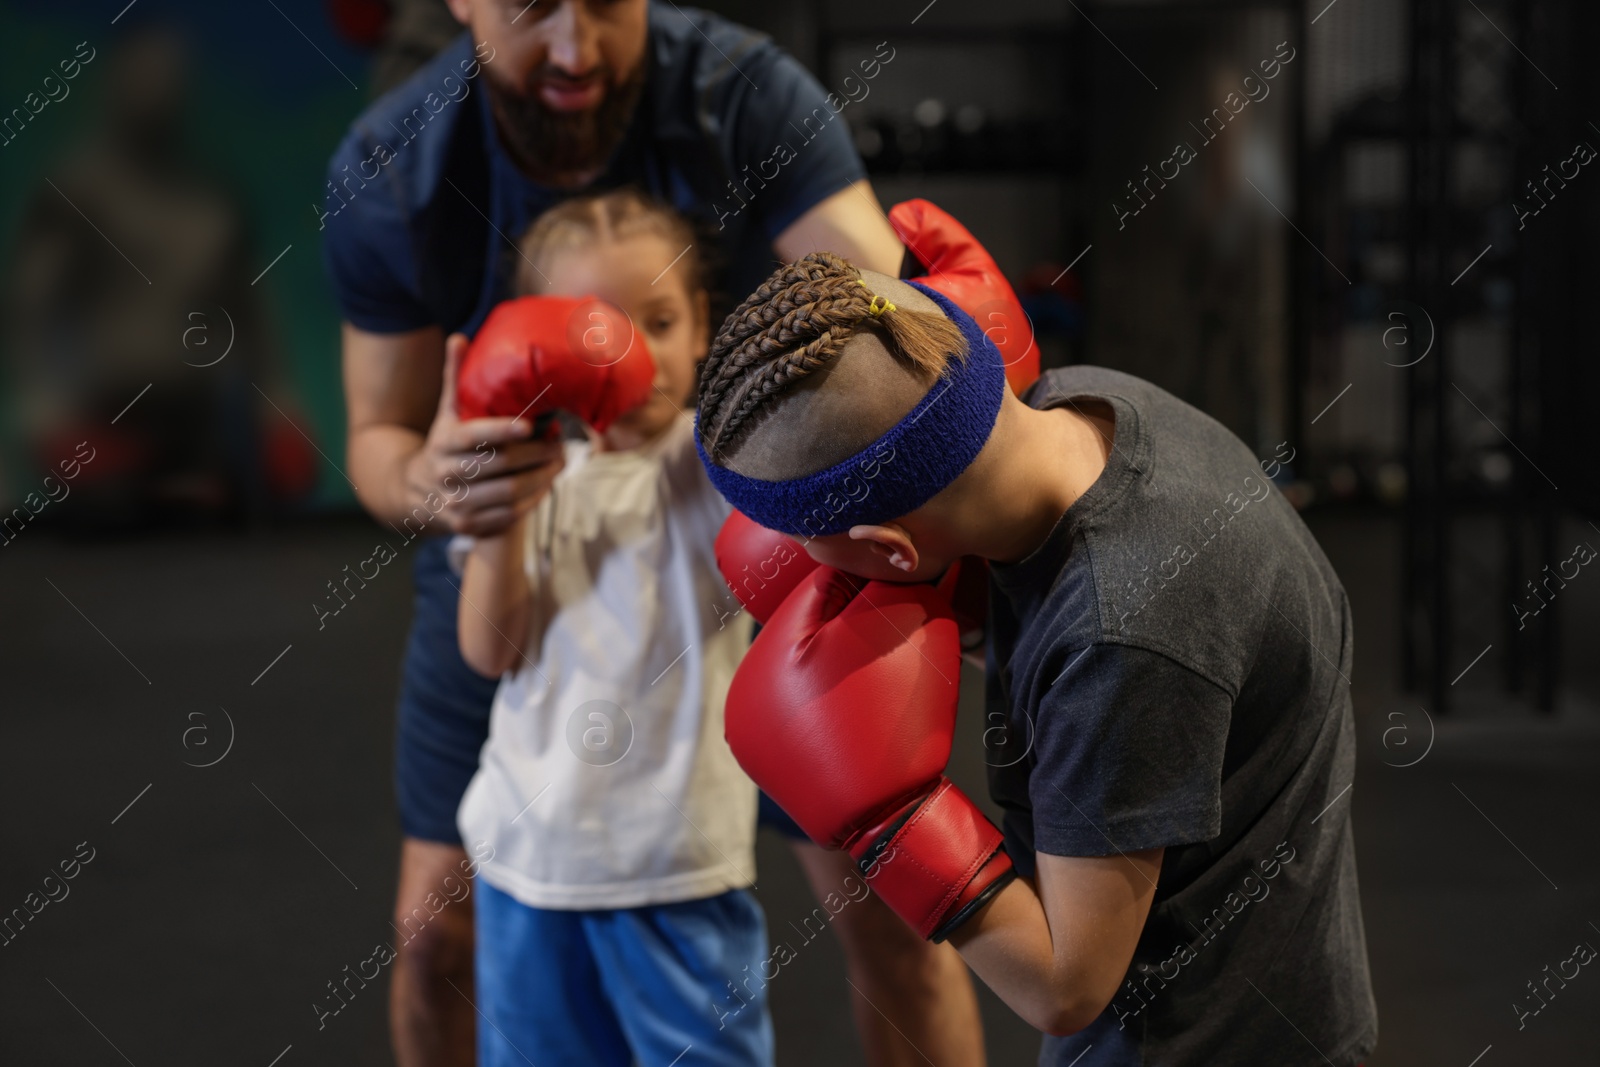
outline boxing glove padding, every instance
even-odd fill
[[[769,619],[747,653],[731,683],[725,707],[725,736],[742,766],[819,845],[840,850],[892,811],[923,793],[948,763],[959,687],[959,635],[941,596],[930,586],[871,583],[828,567],[818,567],[802,580]],[[906,709],[907,716],[880,713],[887,708]]]
[[[956,622],[943,595],[931,585],[868,582],[825,566],[807,574],[773,613],[736,672],[725,705],[725,737],[742,767],[820,846],[845,851],[872,870],[873,883],[886,903],[924,936],[945,936],[957,920],[967,918],[1010,874],[996,828],[942,776],[951,751],[959,690],[960,648]]]
[[[714,543],[714,550],[720,572],[738,600],[757,622],[765,624],[794,588],[818,565],[799,543],[789,536],[763,527],[736,510],[726,519]]]
[[[1001,354],[1010,388],[1020,395],[1040,374],[1040,355],[1030,322],[1008,281],[986,249],[961,223],[929,201],[918,198],[895,204],[888,213],[890,224],[913,257],[926,269],[926,276],[913,279],[945,295],[972,317]]]
[[[464,355],[457,379],[457,413],[462,420],[488,416],[522,416],[531,420],[562,409],[575,415],[602,433],[621,415],[649,400],[656,370],[646,343],[619,308],[593,297],[526,296],[502,302],[491,311]]]
[[[996,895],[1016,874],[999,830],[957,786],[941,775],[933,789],[874,833],[863,837],[851,853],[866,881],[886,904],[928,939],[939,942]]]

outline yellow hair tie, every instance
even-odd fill
[[[876,317],[881,315],[885,312],[897,310],[897,306],[880,295],[872,295],[868,310],[869,315]],[[856,284],[867,287],[865,280],[857,279]]]

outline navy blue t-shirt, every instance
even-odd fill
[[[480,61],[493,55],[466,34],[359,116],[331,159],[324,206],[318,210],[328,268],[344,318],[360,329],[379,334],[432,326],[473,333],[494,304],[509,296],[517,238],[539,214],[572,193],[544,188],[523,176],[503,150],[493,123]],[[635,185],[677,207],[715,246],[709,259],[720,267],[716,281],[734,301],[754,290],[777,265],[772,239],[817,203],[866,175],[840,111],[844,105],[767,37],[696,9],[651,4],[649,12],[646,85],[626,135],[590,192]]]

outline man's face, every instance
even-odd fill
[[[597,178],[625,133],[640,96],[647,71],[646,52],[648,8],[644,0],[448,0],[456,18],[469,26],[476,43],[492,49],[484,66],[491,107],[503,143],[519,168],[536,182],[558,188],[579,188]]]

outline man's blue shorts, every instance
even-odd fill
[[[475,1000],[478,1011],[478,1063],[483,1067],[628,1067],[632,1064],[725,1067],[771,1067],[774,1041],[765,988],[772,975],[763,914],[749,890],[735,890],[702,900],[615,910],[559,911],[528,907],[480,878],[476,894]]]
[[[459,581],[449,568],[446,552],[449,536],[434,536],[417,541],[413,566],[414,598],[413,618],[405,656],[396,727],[395,788],[405,836],[461,845],[455,819],[459,804],[478,765],[480,751],[488,735],[490,710],[499,679],[477,675],[460,655],[457,631]]]
[[[479,676],[461,658],[457,633],[459,581],[450,569],[446,553],[449,536],[434,536],[417,541],[413,565],[414,611],[404,662],[396,728],[395,789],[405,836],[458,845],[462,843],[455,823],[458,806],[478,765],[480,752],[489,732],[489,716],[498,679]],[[790,838],[805,839],[805,833],[774,803],[762,793],[759,821]]]

